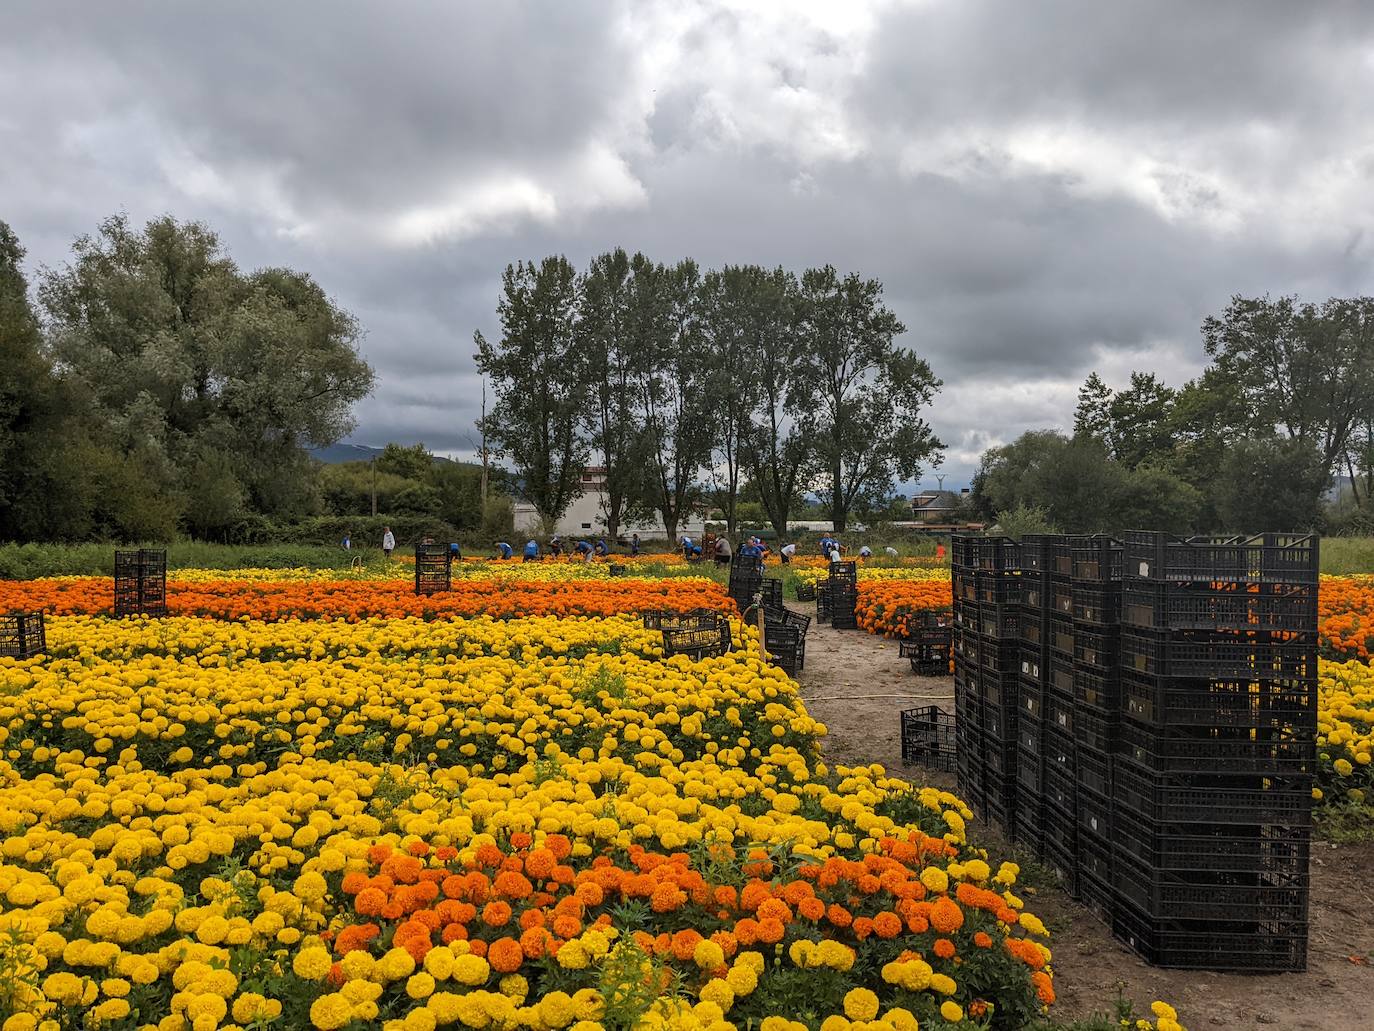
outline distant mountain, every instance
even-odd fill
[[[337,443],[327,447],[310,449],[309,453],[311,457],[325,464],[337,464],[349,462],[365,462],[382,454],[384,449],[359,444]],[[450,458],[434,455],[432,460],[436,463],[476,466],[478,463],[466,462],[456,462]]]

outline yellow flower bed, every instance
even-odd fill
[[[869,566],[860,564],[857,570],[858,581],[942,581],[949,582],[951,578],[949,567],[937,568],[910,566]],[[812,567],[794,570],[799,582],[813,585],[829,576],[828,567]]]
[[[1319,664],[1318,795],[1325,803],[1351,802],[1367,805],[1374,798],[1374,767],[1370,764],[1374,751],[1374,667],[1359,661],[1336,662],[1321,660]]]
[[[387,565],[374,564],[356,569],[274,568],[242,568],[227,570],[188,568],[169,570],[168,579],[190,583],[230,581],[271,582],[315,582],[356,579],[378,581],[406,580],[414,577],[414,562],[397,562]],[[608,564],[601,560],[586,563],[562,558],[526,563],[517,558],[510,560],[466,559],[452,563],[451,574],[454,579],[508,579],[524,581],[558,582],[605,578],[609,576]]]

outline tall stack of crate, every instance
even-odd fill
[[[974,550],[978,538],[967,535],[952,535],[951,543],[952,620],[955,646],[953,658],[954,670],[956,769],[956,784],[961,797],[973,808],[981,812],[986,798],[984,784],[985,771],[982,749],[982,702],[976,669],[969,661],[967,654],[957,647],[964,634],[975,630],[979,622]]]
[[[1078,898],[1108,920],[1113,910],[1112,769],[1120,723],[1119,649],[1122,578],[1122,543],[1108,535],[1069,538],[1074,634],[1074,661],[1072,671],[1071,737],[1075,752],[1075,863],[1073,883]]]
[[[974,584],[978,604],[976,624],[956,634],[956,654],[962,644],[974,672],[982,705],[982,751],[985,769],[985,816],[1009,832],[1017,806],[1017,740],[1020,598],[1018,548],[1016,541],[1003,537],[984,537],[976,540]]]
[[[139,549],[135,550],[116,550],[114,566],[114,616],[119,617],[138,614],[159,617],[166,615],[166,550]]]
[[[415,559],[414,592],[417,596],[450,591],[451,587],[451,549],[447,543],[415,544]]]
[[[1137,531],[1124,538],[1121,650],[1122,724],[1114,771],[1114,932],[1149,961],[1162,966],[1249,971],[1292,971],[1306,968],[1311,791],[1315,772],[1317,539],[1270,534],[1247,538],[1177,538]]]
[[[0,616],[0,658],[27,659],[46,652],[45,616],[42,611],[29,612],[12,612]]]
[[[1056,549],[1061,539],[1055,535],[1024,535],[1019,546],[1019,601],[1017,705],[1017,805],[1010,830],[1014,838],[1037,850],[1042,846],[1044,828],[1044,765],[1046,696],[1051,670],[1049,647],[1049,624]]]
[[[735,554],[732,558],[729,569],[728,592],[742,615],[753,603],[754,596],[763,590],[764,564],[761,558]]]
[[[830,622],[834,629],[857,629],[858,625],[856,616],[857,596],[857,564],[853,561],[831,561],[829,569],[829,576],[825,586],[829,594],[829,604]]]

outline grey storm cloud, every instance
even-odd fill
[[[74,238],[121,209],[137,221],[166,213],[211,224],[240,265],[282,264],[308,271],[367,328],[363,350],[378,372],[378,390],[358,407],[358,442],[418,441],[450,454],[470,452],[481,387],[472,362],[472,330],[494,333],[500,272],[508,262],[561,251],[578,263],[614,245],[703,263],[832,264],[878,278],[908,330],[903,342],[925,355],[945,382],[930,419],[949,446],[947,483],[966,481],[982,449],[1070,417],[1078,383],[1095,368],[1116,383],[1147,367],[1178,383],[1202,368],[1198,323],[1235,293],[1296,292],[1316,298],[1369,291],[1374,215],[1366,200],[1374,173],[1374,5],[1356,2],[976,2],[511,2],[82,3],[16,0],[0,16],[0,215],[21,235],[35,267],[62,263]]]

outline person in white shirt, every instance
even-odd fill
[[[382,545],[383,552],[386,560],[390,561],[392,553],[396,546],[395,538],[390,527],[388,525],[384,530]]]
[[[782,563],[786,564],[790,563],[791,559],[795,553],[796,549],[795,543],[787,543],[780,550],[780,554]]]
[[[894,547],[888,546],[884,549],[887,556],[894,558],[898,557],[898,552]]]
[[[860,558],[866,559],[872,557],[872,551],[866,544],[860,548],[859,555]]]

